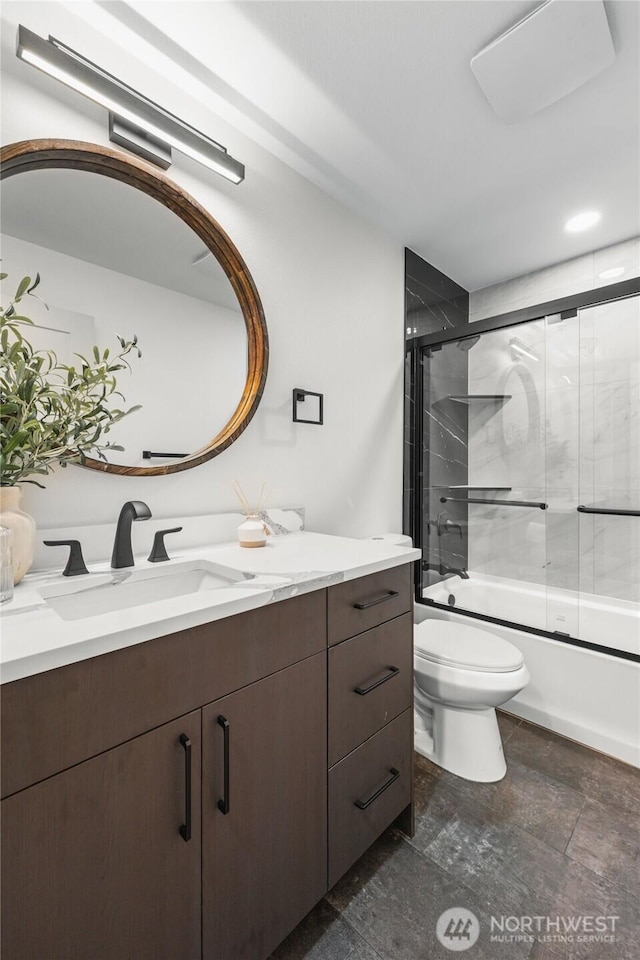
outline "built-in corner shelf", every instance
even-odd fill
[[[449,485],[439,484],[432,484],[430,488],[435,489],[460,490],[487,491],[511,491],[512,487],[500,486],[487,486],[471,485],[453,484]]]
[[[463,403],[469,404],[476,401],[487,402],[503,402],[511,398],[512,395],[485,395],[477,394],[475,395],[450,395],[447,399]]]

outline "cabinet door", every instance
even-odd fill
[[[9,797],[2,802],[2,893],[3,899],[2,960],[195,960],[200,957],[200,770],[201,714],[198,710]],[[185,840],[187,820],[187,765],[189,742],[191,747],[191,838]]]
[[[326,653],[320,653],[203,708],[203,957],[207,960],[263,960],[327,891]]]

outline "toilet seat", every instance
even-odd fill
[[[418,659],[471,671],[497,673],[507,673],[519,670],[524,664],[523,655],[517,648],[507,641],[485,630],[457,622],[455,623],[434,619],[429,619],[415,625],[414,634],[414,654]]]

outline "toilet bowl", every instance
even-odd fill
[[[522,690],[529,681],[529,674],[520,651],[510,643],[483,629],[472,626],[435,619],[428,619],[414,625],[415,727],[415,750],[449,772],[471,781],[492,782],[502,779],[507,771],[495,710]]]

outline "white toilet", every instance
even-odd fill
[[[529,674],[520,651],[510,643],[483,629],[466,624],[435,619],[428,619],[414,625],[415,717],[415,750],[445,769],[465,779],[480,782],[493,782],[504,778],[506,767],[501,738],[494,708],[506,702],[522,690],[529,681]]]

